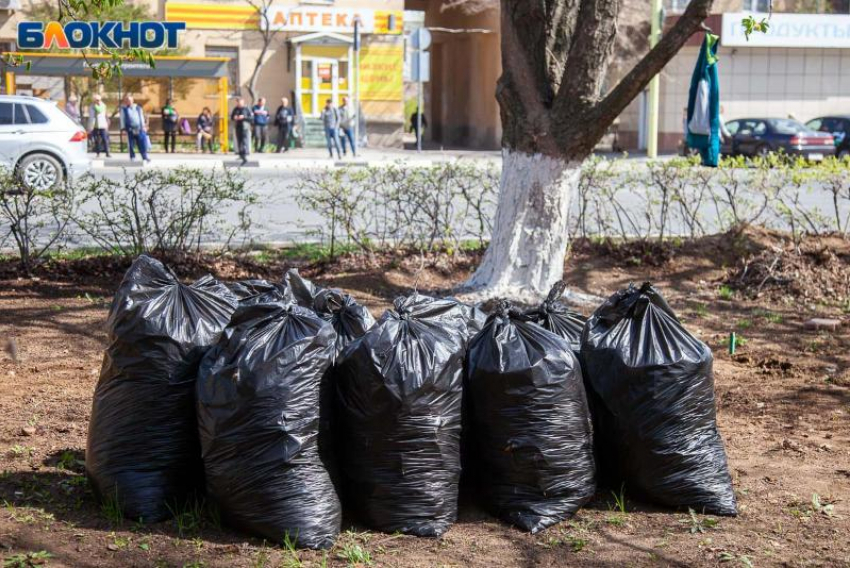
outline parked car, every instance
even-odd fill
[[[783,118],[743,118],[727,122],[726,127],[732,136],[724,141],[721,146],[721,152],[726,155],[765,156],[772,152],[782,151],[790,155],[800,155],[812,160],[819,160],[835,154],[835,147],[832,134],[814,131],[796,120]]]
[[[842,116],[828,116],[813,119],[806,123],[807,127],[813,130],[821,132],[829,133],[833,136],[836,149],[836,155],[841,158],[850,157],[850,115]]]
[[[53,188],[68,179],[73,179],[89,170],[92,164],[87,154],[86,131],[52,102],[34,97],[10,95],[0,95],[0,164],[14,171],[23,185],[30,189],[43,190]]]

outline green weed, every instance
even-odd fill
[[[16,554],[5,559],[3,565],[4,568],[30,568],[36,566],[42,566],[47,565],[49,559],[52,558],[52,554],[46,551],[42,550],[40,551]]]
[[[346,543],[337,554],[337,557],[348,562],[350,566],[359,564],[368,566],[372,565],[372,560],[370,552],[364,548],[360,544]]]
[[[282,543],[285,552],[282,565],[283,568],[301,568],[303,565],[296,547],[297,534],[292,538],[288,531],[284,536]]]
[[[749,319],[742,319],[737,322],[737,327],[740,329],[748,329],[752,327],[753,323],[753,321]]]
[[[619,494],[613,491],[611,492],[614,498],[615,502],[615,508],[621,513],[626,513],[626,505],[624,484],[622,484],[620,490]]]
[[[727,285],[722,285],[718,290],[718,296],[720,299],[730,301],[734,299],[734,291]]]
[[[101,511],[103,515],[112,526],[122,526],[124,518],[122,508],[118,494],[117,484],[114,488],[114,494],[104,496],[101,503]]]
[[[706,517],[700,519],[692,508],[688,508],[689,518],[678,522],[689,525],[689,532],[692,534],[705,533],[707,529],[711,529],[716,528],[719,523],[717,519]]]

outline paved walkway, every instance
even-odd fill
[[[245,168],[281,169],[328,168],[346,165],[376,165],[400,162],[412,166],[424,166],[456,160],[467,160],[479,163],[500,163],[502,153],[494,151],[446,150],[427,150],[420,153],[413,150],[389,149],[362,149],[357,158],[345,157],[341,160],[329,158],[325,149],[295,149],[285,153],[256,153],[249,155]],[[201,168],[239,167],[240,161],[235,154],[150,153],[151,162],[143,166],[150,167],[171,168],[179,166],[187,166]],[[137,161],[131,162],[126,154],[115,154],[110,158],[98,158],[92,155],[92,166],[97,169],[109,168],[142,167],[143,163],[137,157]]]

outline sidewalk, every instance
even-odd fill
[[[447,150],[427,150],[420,153],[415,151],[392,148],[372,148],[362,149],[356,158],[330,159],[324,149],[309,148],[291,150],[285,153],[253,153],[248,156],[248,163],[243,167],[266,169],[313,169],[330,168],[348,165],[369,166],[401,162],[409,166],[426,166],[458,160],[471,161],[482,165],[489,163],[499,164],[501,160],[501,153],[497,151]],[[151,162],[144,167],[169,168],[183,166],[207,169],[229,167],[240,167],[240,159],[234,154],[207,154],[185,153],[168,154],[159,152],[150,153]],[[143,167],[142,163],[137,156],[137,161],[131,162],[126,154],[115,154],[110,158],[97,158],[90,154],[93,168],[98,169],[110,168]]]

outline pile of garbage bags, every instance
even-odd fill
[[[711,351],[686,331],[659,293],[649,284],[616,292],[587,319],[562,304],[563,282],[538,307],[525,311],[501,300],[490,313],[452,298],[436,298],[416,293],[400,298],[376,321],[365,307],[340,290],[320,288],[291,269],[282,281],[248,280],[226,284],[209,277],[184,285],[160,262],[143,255],[130,267],[115,296],[107,322],[109,342],[94,397],[85,466],[96,495],[134,521],[159,522],[196,498],[214,503],[226,524],[266,540],[313,548],[331,548],[340,531],[343,513],[375,530],[431,537],[443,535],[456,520],[462,471],[480,504],[498,517],[526,531],[536,532],[564,520],[593,498],[598,486],[622,488],[632,497],[675,508],[686,507],[722,515],[737,514],[723,444],[716,426]]]

